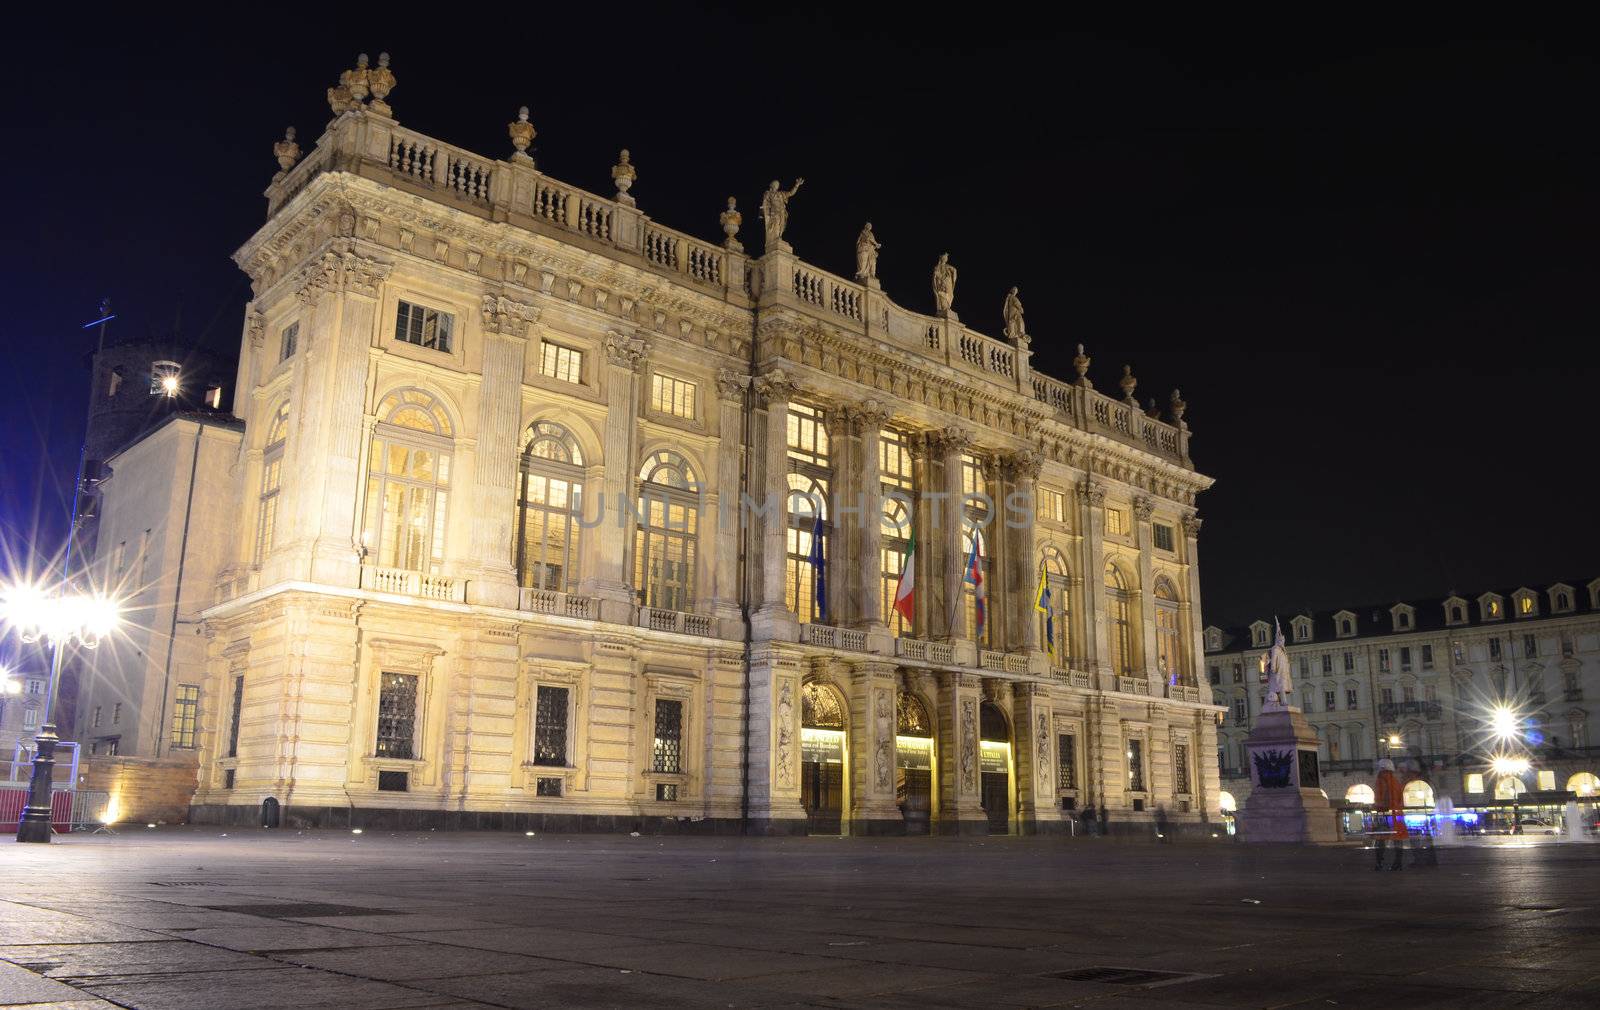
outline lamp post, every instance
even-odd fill
[[[52,834],[51,807],[55,747],[58,741],[52,711],[64,651],[68,643],[93,649],[120,624],[120,609],[115,601],[103,595],[49,594],[32,585],[9,586],[0,597],[0,617],[27,644],[47,640],[51,648],[51,663],[43,713],[43,720],[36,738],[27,802],[18,826],[17,841],[49,843]]]

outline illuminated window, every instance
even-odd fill
[[[187,749],[195,747],[197,731],[200,688],[196,685],[179,685],[176,693],[173,736],[173,747]]]
[[[1071,664],[1070,605],[1068,570],[1064,555],[1054,546],[1046,546],[1042,558],[1050,594],[1052,615],[1038,613],[1039,631],[1039,647],[1049,652],[1052,636],[1054,641],[1052,664],[1058,668],[1069,668]],[[1212,683],[1220,681],[1220,673],[1215,666],[1211,670],[1218,675]],[[1050,628],[1046,628],[1048,615]]]
[[[1124,510],[1109,507],[1105,509],[1105,517],[1106,533],[1114,535],[1124,535],[1128,532],[1126,514]]]
[[[1132,738],[1127,741],[1127,750],[1126,754],[1128,774],[1128,791],[1137,793],[1145,791],[1145,782],[1142,739]]]
[[[181,376],[181,365],[177,362],[166,360],[152,362],[150,388],[150,395],[176,396],[180,390]]]
[[[652,770],[661,773],[680,773],[682,769],[682,741],[683,703],[677,700],[657,699],[655,703],[654,736]]]
[[[1191,779],[1189,763],[1189,748],[1187,743],[1173,743],[1174,778],[1174,795],[1179,796],[1188,796],[1191,792]]]
[[[912,624],[892,608],[911,543],[912,529],[910,508],[916,499],[913,460],[905,434],[886,428],[881,430],[879,438],[879,461],[881,489],[883,493],[881,524],[881,569],[880,580],[881,612],[894,638],[913,633]]]
[[[697,388],[695,383],[659,373],[652,373],[651,408],[655,412],[681,418],[692,419],[696,416],[696,404]]]
[[[1154,546],[1158,549],[1172,551],[1174,542],[1173,528],[1168,525],[1157,523],[1152,525]]]
[[[1076,758],[1076,740],[1074,734],[1058,734],[1057,773],[1059,790],[1073,790],[1077,789]]]
[[[639,520],[635,535],[634,585],[641,605],[664,610],[692,611],[695,593],[694,575],[698,534],[698,481],[693,469],[680,454],[662,449],[648,456],[640,470]]]
[[[1110,666],[1114,673],[1125,676],[1131,675],[1133,671],[1133,654],[1131,638],[1131,622],[1132,594],[1121,571],[1113,564],[1108,564],[1104,573],[1104,586],[1110,642]],[[1236,675],[1242,672],[1236,666]]]
[[[1179,631],[1179,606],[1176,592],[1170,581],[1162,577],[1157,579],[1154,590],[1158,670],[1168,683],[1189,684],[1192,679],[1185,667]]]
[[[568,688],[540,684],[536,691],[533,764],[541,766],[568,767],[569,705],[570,693]],[[554,793],[545,794],[560,796],[559,786]]]
[[[1484,792],[1484,776],[1480,773],[1470,773],[1465,776],[1465,791],[1470,794],[1480,794]]]
[[[583,456],[575,438],[563,426],[550,422],[537,422],[528,428],[522,454],[519,490],[516,562],[521,587],[568,592],[576,585],[582,510]]]
[[[1537,779],[1538,789],[1542,791],[1554,790],[1556,788],[1555,773],[1553,770],[1540,770],[1537,774]]]
[[[442,404],[430,394],[418,389],[405,389],[388,394],[380,404],[369,456],[364,542],[373,551],[378,566],[438,574],[443,564],[453,428]]]
[[[1528,616],[1536,614],[1535,600],[1531,594],[1519,596],[1517,602],[1519,615]]]
[[[397,311],[395,339],[428,349],[450,353],[454,317],[449,313],[400,300]]]
[[[981,636],[977,634],[977,588],[962,577],[964,636],[987,648],[996,639],[993,598],[996,594],[993,572],[993,561],[988,537],[981,532],[988,521],[992,490],[988,483],[985,463],[974,455],[964,453],[961,457],[963,504],[963,513],[966,523],[961,540],[961,558],[964,566],[973,555],[975,542],[977,546],[978,566],[982,576],[986,608],[985,620]]]
[[[415,758],[415,738],[418,698],[418,676],[409,674],[383,672],[380,678],[380,691],[378,707],[375,756],[408,760]]]
[[[582,351],[545,341],[542,346],[540,371],[542,375],[561,381],[576,384],[582,382]]]
[[[255,550],[255,562],[260,565],[274,548],[284,452],[287,436],[289,413],[289,404],[285,402],[280,404],[269,427],[263,452],[263,469],[259,496]]]
[[[837,548],[830,537],[828,498],[833,475],[830,441],[821,411],[805,404],[791,403],[787,412],[786,426],[789,497],[786,502],[786,544],[785,605],[803,623],[819,622],[825,616],[816,595],[816,570],[811,560],[818,517],[822,519],[824,555],[830,555]]]
[[[1045,488],[1040,491],[1039,498],[1040,519],[1044,521],[1062,524],[1067,524],[1066,495],[1061,491],[1049,488]]]
[[[290,324],[281,331],[280,340],[280,361],[286,360],[294,355],[296,351],[299,325],[297,321]]]

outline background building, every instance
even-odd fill
[[[1591,740],[1588,707],[1600,694],[1600,579],[1297,614],[1281,619],[1299,704],[1319,736],[1324,788],[1333,801],[1369,799],[1377,759],[1394,758],[1410,802],[1430,806],[1447,794],[1458,807],[1538,790],[1568,790],[1591,797],[1600,785],[1600,751]],[[1259,658],[1273,642],[1270,616],[1239,628],[1205,628],[1207,681],[1227,713],[1217,742],[1224,789],[1241,805],[1250,790],[1244,742],[1264,700]],[[1493,755],[1525,755],[1531,764],[1525,774],[1495,773]],[[1496,710],[1512,713],[1511,724],[1512,734],[1495,733]]]
[[[1129,373],[1120,399],[1094,391],[1082,353],[1074,383],[1033,373],[1019,306],[1002,341],[965,327],[953,311],[919,315],[887,299],[868,265],[854,282],[804,264],[781,239],[785,190],[765,195],[766,252],[746,256],[731,200],[716,243],[656,225],[628,194],[638,170],[622,157],[612,198],[582,191],[539,172],[526,152],[531,124],[511,123],[512,154],[497,162],[400,127],[383,100],[394,80],[387,68],[350,71],[328,97],[336,115],[305,160],[291,140],[280,143],[265,225],[235,256],[251,279],[233,410],[246,427],[230,462],[232,427],[175,421],[114,460],[106,513],[128,531],[164,511],[169,531],[141,583],[175,587],[179,636],[197,628],[208,650],[194,708],[188,643],[142,671],[118,689],[138,699],[138,746],[170,747],[192,722],[199,767],[198,816],[245,822],[270,799],[295,823],[587,827],[677,824],[701,829],[872,833],[1054,831],[1087,804],[1110,811],[1115,830],[1203,831],[1217,817],[1216,714],[1202,678],[1195,499],[1211,482],[1193,469],[1178,396],[1167,419],[1137,406]],[[916,611],[908,622],[889,606],[904,566],[915,565]],[[1043,569],[1055,600],[1053,656],[1033,599]],[[215,595],[201,614],[186,594],[209,579]],[[819,603],[813,537],[820,529],[826,596]],[[962,574],[975,556],[984,588]]]

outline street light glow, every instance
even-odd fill
[[[1498,738],[1507,739],[1518,735],[1520,723],[1518,715],[1511,707],[1501,704],[1494,707],[1491,713],[1490,727],[1493,734]]]
[[[16,631],[22,641],[31,644],[45,639],[54,645],[70,642],[85,648],[94,648],[121,625],[121,609],[118,601],[101,593],[52,595],[33,583],[18,583],[6,587],[0,594],[0,620]]]
[[[1491,767],[1494,773],[1501,776],[1508,776],[1519,777],[1526,774],[1531,766],[1529,760],[1524,757],[1495,756],[1492,761]]]

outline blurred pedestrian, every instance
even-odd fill
[[[1375,870],[1382,870],[1386,843],[1393,841],[1394,846],[1393,861],[1388,869],[1400,871],[1403,867],[1403,852],[1408,833],[1403,812],[1404,808],[1403,791],[1394,771],[1394,764],[1389,758],[1379,760],[1374,801],[1374,833],[1376,840],[1376,857]]]

